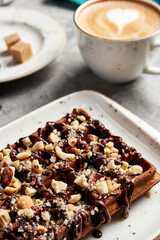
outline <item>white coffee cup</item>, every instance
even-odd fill
[[[156,47],[160,47],[160,39],[159,32],[160,34],[160,29],[157,31],[143,37],[129,40],[111,40],[99,37],[94,36],[86,32],[79,27],[78,20],[78,16],[80,12],[90,4],[98,2],[97,0],[92,0],[85,3],[78,7],[74,14],[74,20],[75,32],[79,48],[82,56],[92,71],[105,80],[114,83],[126,83],[131,81],[137,78],[143,73],[160,74],[160,67],[152,66],[151,62],[151,53]],[[141,1],[153,6],[160,12],[160,7],[156,4],[145,0],[141,0]]]

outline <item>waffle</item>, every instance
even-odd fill
[[[121,213],[123,218],[127,218],[131,203],[151,189],[154,185],[160,181],[160,176],[157,172],[155,167],[138,153],[135,148],[130,147],[118,136],[113,135],[100,121],[92,119],[83,109],[73,109],[72,113],[68,114],[56,122],[47,122],[45,128],[40,128],[29,136],[21,138],[15,143],[0,151],[0,167],[1,171],[0,178],[0,239],[13,239],[19,240],[23,239],[38,240],[64,240],[79,239],[97,227],[104,223],[110,222],[112,217],[115,213]]]

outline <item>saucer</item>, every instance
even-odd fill
[[[54,60],[57,56],[62,50],[66,42],[66,35],[64,30],[62,26],[53,18],[40,12],[30,9],[8,7],[0,9],[0,27],[1,31],[0,44],[0,82],[4,82],[9,81],[23,77],[33,73],[41,69]],[[11,56],[8,51],[7,47],[3,38],[14,33],[18,33],[22,40],[22,41],[30,43],[33,53],[33,57],[25,63],[20,64],[14,62]]]

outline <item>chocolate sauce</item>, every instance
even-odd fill
[[[92,236],[95,238],[101,238],[102,236],[102,232],[99,230],[95,230],[92,232]]]

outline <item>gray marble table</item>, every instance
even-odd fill
[[[123,85],[113,85],[106,82],[98,77],[88,69],[79,52],[74,35],[73,28],[73,13],[76,8],[77,7],[69,3],[65,4],[62,0],[56,1],[52,0],[17,0],[10,6],[17,6],[36,9],[52,16],[58,20],[64,27],[68,38],[67,43],[63,51],[56,60],[43,69],[31,75],[15,81],[0,84],[0,126],[1,126],[39,107],[64,95],[80,90],[89,89],[96,90],[110,97],[121,104],[160,131],[160,75],[155,76],[143,74],[139,79],[131,83]],[[160,51],[156,50],[156,55],[155,59],[157,67],[160,64]]]

